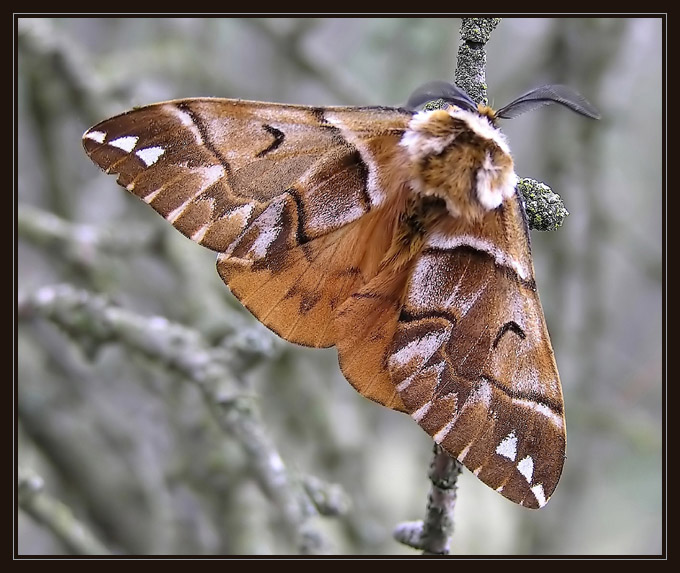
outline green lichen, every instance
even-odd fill
[[[450,105],[444,100],[440,98],[441,99],[434,100],[426,103],[423,107],[423,111],[430,111],[438,109],[444,109]]]
[[[548,231],[553,231],[557,229],[562,225],[565,218],[569,214],[560,196],[555,193],[546,185],[530,178],[522,178],[518,183],[517,188],[523,199],[529,227],[533,230]]]
[[[480,43],[484,44],[488,41],[491,34],[500,22],[501,18],[464,18],[461,27],[461,37],[466,41]]]

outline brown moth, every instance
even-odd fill
[[[443,448],[504,497],[531,509],[544,506],[558,483],[565,455],[566,434],[561,386],[534,279],[529,236],[509,148],[495,121],[549,103],[560,103],[592,118],[598,113],[576,93],[561,85],[538,88],[498,111],[476,104],[460,89],[438,81],[412,95],[408,109],[379,107],[315,107],[205,98],[170,101],[139,108],[99,123],[82,136],[87,156],[108,173],[118,173],[118,183],[152,207],[189,238],[219,253],[216,266],[222,279],[254,316],[285,340],[312,347],[337,347],[342,373],[363,396],[410,415]],[[445,109],[414,111],[420,104],[440,96],[451,104]]]

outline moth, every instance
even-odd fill
[[[485,483],[512,501],[529,508],[542,507],[552,495],[562,471],[566,441],[564,409],[560,381],[535,282],[529,233],[508,143],[496,122],[549,103],[559,103],[586,116],[597,117],[597,111],[576,92],[559,84],[535,89],[497,111],[474,102],[460,88],[436,81],[415,92],[406,107],[316,107],[213,98],[180,99],[142,107],[104,121],[85,132],[83,142],[87,155],[106,172],[118,174],[118,183],[144,201],[190,239],[218,253],[216,270],[233,293],[254,316],[285,340],[311,347],[336,347],[343,376],[364,396],[389,408],[407,413],[440,445]],[[423,103],[439,97],[446,101],[444,109],[417,110]]]

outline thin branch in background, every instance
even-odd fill
[[[63,544],[71,553],[81,555],[110,555],[111,553],[107,548],[87,526],[76,518],[72,510],[62,502],[55,499],[45,492],[43,479],[32,471],[24,468],[18,468],[18,503],[20,508],[37,522],[46,526]]]
[[[85,55],[68,35],[64,33],[51,18],[40,18],[24,17],[17,20],[17,37],[21,51],[25,57],[31,57],[31,65],[35,66],[35,62],[39,62],[60,80],[60,85],[68,89],[68,97],[65,101],[70,102],[75,109],[81,112],[85,110],[90,118],[98,117],[98,109],[101,105],[100,100],[106,96],[109,91],[101,75],[91,73],[91,68],[87,63]]]
[[[311,76],[318,83],[326,87],[329,92],[338,99],[340,103],[348,105],[353,103],[370,101],[371,94],[362,90],[362,86],[354,82],[343,81],[342,76],[335,71],[331,73],[328,67],[310,58],[308,53],[304,50],[301,41],[305,37],[296,29],[286,35],[277,31],[265,20],[257,18],[246,18],[241,21],[256,31],[273,45],[277,52],[285,58],[288,64],[292,64],[304,74]],[[313,19],[304,19],[302,30],[306,30],[313,25]]]
[[[23,203],[17,210],[17,232],[20,237],[38,246],[56,249],[72,263],[85,267],[92,267],[98,264],[100,255],[105,254],[128,256],[144,249],[152,249],[158,244],[158,234],[147,227],[133,227],[128,224],[124,234],[115,229],[103,229],[98,226],[75,224],[52,213]]]
[[[303,476],[302,481],[304,488],[320,514],[326,516],[332,516],[345,515],[348,511],[352,501],[342,487],[337,484],[330,484],[314,476]]]
[[[272,337],[263,335],[263,330],[251,334],[241,329],[218,347],[211,347],[198,332],[160,317],[144,317],[113,305],[103,298],[67,285],[40,288],[31,295],[23,295],[18,302],[18,316],[22,321],[37,317],[50,320],[78,341],[81,346],[91,353],[108,342],[116,341],[172,371],[198,388],[220,428],[239,442],[246,453],[255,477],[262,491],[278,510],[284,525],[283,532],[302,554],[313,554],[326,551],[326,543],[321,533],[311,526],[310,518],[318,514],[315,505],[298,479],[292,477],[262,423],[256,402],[243,387],[240,378],[256,359],[270,358],[275,350]]]

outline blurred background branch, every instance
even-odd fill
[[[216,347],[207,344],[198,332],[170,322],[162,317],[144,317],[109,304],[106,300],[74,289],[67,284],[55,287],[43,287],[32,295],[21,298],[18,303],[18,315],[21,320],[43,318],[52,321],[72,337],[87,354],[94,356],[103,344],[120,343],[131,352],[138,353],[197,386],[219,428],[240,443],[248,458],[248,463],[263,492],[279,511],[283,525],[282,532],[303,553],[316,553],[322,546],[322,536],[308,527],[306,521],[316,510],[301,485],[289,475],[279,453],[264,429],[254,396],[238,381],[252,363],[271,357],[274,347],[263,331],[251,332],[241,329]]]
[[[111,554],[108,550],[84,524],[75,519],[71,510],[65,505],[44,492],[44,484],[42,478],[30,470],[19,468],[18,473],[18,499],[20,508],[38,522],[49,528],[72,553],[80,555],[106,555]]]

